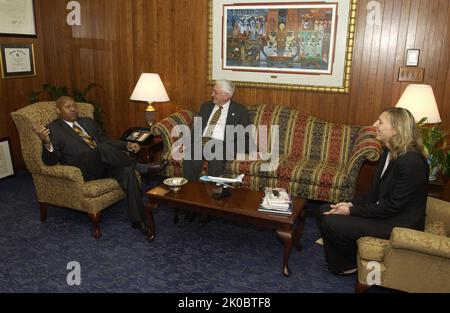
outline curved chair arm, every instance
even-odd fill
[[[428,197],[427,202],[427,221],[440,221],[444,224],[446,235],[449,236],[450,234],[450,204],[449,202],[438,199],[432,197]]]
[[[376,138],[376,132],[374,126],[365,126],[360,129],[353,145],[352,151],[348,163],[347,168],[347,172],[350,174],[355,167],[358,170],[364,160],[367,159],[371,161],[376,161],[380,158],[381,152],[381,144]]]
[[[54,165],[52,166],[43,166],[42,168],[42,172],[38,174],[41,174],[46,175],[54,177],[64,178],[70,180],[74,182],[82,183],[84,182],[84,178],[83,177],[80,169],[76,167],[67,165]]]
[[[415,230],[405,228],[395,227],[392,232],[391,237],[389,243],[393,248],[410,250],[418,252],[441,257],[446,258],[450,258],[450,238],[446,237]]]
[[[163,140],[163,153],[171,152],[172,145],[176,139],[171,137],[171,133],[173,128],[177,125],[185,125],[192,129],[195,112],[188,110],[182,110],[177,112],[170,115],[152,126],[151,130],[152,134],[160,136]]]

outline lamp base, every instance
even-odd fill
[[[152,126],[155,120],[156,112],[157,111],[146,111],[145,113],[145,117],[147,122],[150,127]]]
[[[145,111],[145,117],[147,122],[150,127],[152,126],[155,120],[156,115],[156,111],[154,107],[150,104],[153,102],[149,102],[148,105],[148,106]]]

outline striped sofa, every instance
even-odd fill
[[[357,176],[362,164],[366,160],[375,161],[379,159],[381,148],[380,143],[376,140],[374,128],[370,126],[359,126],[339,124],[321,120],[312,116],[304,115],[297,110],[278,105],[256,105],[248,108],[251,119],[255,126],[266,125],[269,129],[274,125],[278,125],[280,142],[279,146],[280,162],[279,166],[271,171],[264,171],[260,168],[266,161],[259,160],[251,161],[227,161],[226,174],[245,174],[244,181],[246,186],[254,190],[262,190],[265,186],[284,187],[293,195],[309,199],[333,202],[347,200],[353,197]],[[194,112],[187,110],[181,110],[156,123],[152,128],[153,133],[162,137],[164,142],[164,148],[161,158],[169,160],[169,165],[165,170],[165,176],[180,176],[182,172],[181,162],[174,160],[171,156],[172,145],[177,139],[170,136],[173,127],[180,124],[192,126],[193,122]]]

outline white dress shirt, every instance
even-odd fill
[[[222,106],[222,111],[219,119],[217,123],[214,128],[211,138],[222,141],[224,140],[224,135],[228,111],[230,105],[230,101],[229,101]],[[219,105],[215,105],[211,113],[207,124],[204,130],[203,135],[205,138],[208,128],[209,128],[209,124],[215,112],[219,109]]]

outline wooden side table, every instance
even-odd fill
[[[135,141],[128,141],[131,142],[138,143],[141,147],[139,152],[136,154],[131,153],[130,155],[135,158],[137,162],[146,164],[151,163],[156,161],[158,157],[157,156],[160,151],[162,151],[163,145],[163,140],[160,136],[152,136],[152,137],[143,143]]]
[[[435,180],[431,181],[429,181],[429,188],[428,195],[435,198],[441,199],[445,183],[444,179],[440,174]]]
[[[140,144],[141,148],[139,152],[137,153],[136,158],[137,156],[137,161],[141,163],[151,163],[157,160],[159,151],[162,151],[163,147],[163,141],[161,137],[159,136],[155,136],[151,142],[149,141],[143,144]]]

